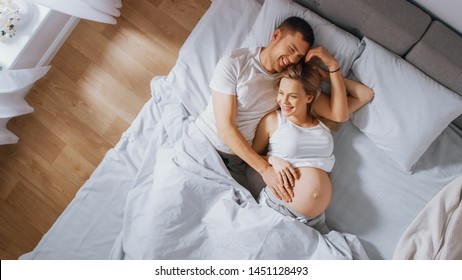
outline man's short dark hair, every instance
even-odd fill
[[[291,33],[296,32],[300,32],[302,35],[304,40],[310,44],[310,46],[313,46],[315,38],[314,37],[314,33],[312,28],[310,24],[303,19],[298,17],[293,16],[295,17],[290,17],[283,21],[278,28],[282,31],[282,33],[288,32]]]

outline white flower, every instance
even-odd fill
[[[0,7],[0,39],[4,39],[5,40],[6,38],[15,36],[16,31],[15,28],[19,22],[20,21],[19,12],[19,7],[15,4],[14,3],[10,5],[4,4]]]

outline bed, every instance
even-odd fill
[[[362,1],[220,0],[214,0],[181,49],[176,65],[167,76],[154,77],[151,82],[152,96],[116,146],[107,153],[103,160],[69,205],[33,251],[23,255],[19,259],[393,259],[461,259],[460,206],[462,183],[462,95],[460,53],[462,41],[460,36],[407,1]],[[257,203],[250,192],[262,187],[262,180],[251,169],[247,174],[255,189],[247,190],[234,181],[211,145],[194,125],[194,120],[206,106],[210,93],[208,83],[216,63],[223,54],[235,48],[266,45],[276,24],[290,15],[303,16],[314,28],[317,45],[324,45],[341,63],[343,73],[373,88],[375,96],[372,102],[354,114],[334,134],[336,163],[330,175],[334,193],[332,201],[326,213],[328,225],[334,230],[324,235],[290,218]]]

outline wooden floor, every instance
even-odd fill
[[[6,127],[21,138],[18,144],[0,146],[0,259],[16,259],[21,255],[32,250],[62,212],[102,159],[108,149],[114,146],[150,96],[149,82],[155,76],[168,74],[175,62],[180,48],[200,18],[210,5],[210,0],[124,0],[117,25],[107,25],[81,20],[51,63],[53,67],[45,77],[38,81],[26,98],[29,104],[36,109],[33,113],[12,119]]]

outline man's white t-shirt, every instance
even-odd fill
[[[250,49],[244,48],[235,50],[220,59],[216,67],[210,83],[210,88],[222,94],[233,95],[237,97],[236,120],[236,125],[246,140],[251,144],[255,135],[256,129],[262,117],[277,108],[277,88],[275,83],[277,74],[272,74],[265,70],[262,65],[260,59],[261,48]],[[235,154],[217,135],[216,123],[211,96],[206,109],[197,119],[196,124],[198,127],[208,138],[217,150],[230,154]]]

